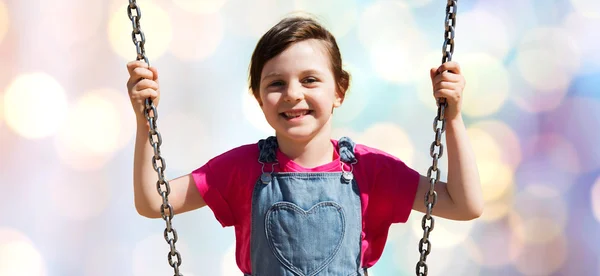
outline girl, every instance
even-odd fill
[[[331,139],[331,119],[335,109],[342,104],[350,82],[350,76],[342,67],[341,55],[334,37],[313,19],[291,17],[281,21],[260,38],[252,56],[249,75],[250,88],[276,135],[223,153],[189,174],[170,181],[171,189],[169,200],[177,214],[208,206],[222,226],[235,226],[237,264],[245,275],[365,275],[367,268],[373,266],[381,256],[391,223],[406,223],[411,210],[426,212],[422,197],[429,190],[429,179],[408,167],[399,159],[376,149],[355,143],[349,138]],[[441,182],[435,186],[439,197],[434,211],[437,216],[455,220],[470,220],[481,216],[483,205],[478,173],[461,114],[461,97],[465,82],[457,63],[449,62],[430,71],[435,98],[447,98],[448,108],[444,111],[447,120],[448,184]],[[134,163],[134,183],[135,205],[140,215],[159,219],[162,200],[156,191],[156,174],[150,161],[154,153],[148,139],[148,128],[144,113],[144,99],[150,97],[157,105],[160,97],[157,70],[137,60],[127,65],[130,76],[127,87],[138,124]]]

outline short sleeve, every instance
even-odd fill
[[[228,202],[232,202],[226,197],[229,184],[234,182],[235,174],[231,173],[231,168],[235,167],[228,163],[233,161],[221,156],[207,162],[205,165],[195,170],[191,173],[195,182],[197,188],[206,204],[213,212],[216,218],[221,224],[223,227],[232,226],[234,223],[234,217],[231,210],[231,207]],[[230,169],[228,171],[224,171],[226,167]]]
[[[393,169],[387,171],[392,175],[386,176],[391,184],[393,193],[390,194],[393,198],[395,209],[392,222],[395,223],[404,223],[407,221],[412,210],[415,199],[420,177],[419,173],[402,162],[397,160],[392,164]]]
[[[395,157],[379,151],[376,155],[376,161],[373,163],[378,165],[372,165],[371,170],[376,171],[373,188],[370,192],[370,198],[369,202],[370,208],[376,210],[381,219],[390,223],[403,223],[407,221],[411,212],[417,191],[420,174],[416,171],[409,167],[399,159]]]

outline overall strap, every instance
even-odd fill
[[[357,161],[354,150],[355,150],[355,144],[350,138],[346,137],[343,137],[339,139],[338,144],[338,149],[341,161],[346,163],[355,164]]]
[[[271,136],[267,138],[259,140],[258,144],[259,150],[259,160],[257,160],[261,163],[275,163],[277,162],[276,153],[278,146],[277,140],[275,136]]]

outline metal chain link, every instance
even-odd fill
[[[432,215],[432,211],[437,201],[437,194],[435,190],[435,186],[440,179],[441,171],[438,167],[438,162],[443,154],[443,145],[441,141],[442,136],[446,129],[446,120],[444,116],[447,103],[444,98],[440,98],[437,102],[438,110],[433,122],[433,130],[435,134],[435,138],[430,147],[430,155],[433,159],[432,164],[428,170],[427,175],[430,184],[428,193],[425,194],[424,202],[426,209],[426,213],[422,219],[423,236],[419,242],[419,246],[420,258],[416,266],[416,275],[421,276],[428,276],[428,268],[426,260],[431,251],[431,243],[429,239],[429,235],[434,228],[435,221]],[[452,56],[454,51],[454,42],[456,18],[457,6],[457,0],[447,0],[445,24],[444,41],[442,51],[443,53],[442,64],[452,60]]]
[[[154,169],[158,175],[158,180],[156,184],[157,191],[162,198],[161,211],[161,217],[165,220],[166,226],[164,233],[164,238],[169,245],[170,250],[167,256],[169,265],[174,269],[174,276],[184,276],[178,271],[182,262],[181,255],[177,250],[175,245],[178,239],[177,231],[172,226],[172,222],[174,215],[173,208],[168,200],[168,196],[171,190],[168,182],[163,175],[166,168],[166,163],[160,152],[160,147],[162,144],[162,138],[157,127],[158,113],[150,98],[145,99],[145,115],[149,125],[149,139],[154,151],[154,155],[152,158],[152,164]],[[141,11],[135,0],[129,0],[129,4],[127,7],[127,12],[133,26],[132,37],[133,42],[136,47],[137,55],[137,60],[144,60],[149,67],[149,62],[145,52],[144,43],[145,45],[145,37],[140,25]]]

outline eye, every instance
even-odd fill
[[[304,83],[311,84],[317,82],[317,79],[313,77],[309,77],[305,78],[302,82]]]
[[[284,85],[284,82],[280,81],[275,81],[273,82],[268,86],[272,87],[276,87]]]

